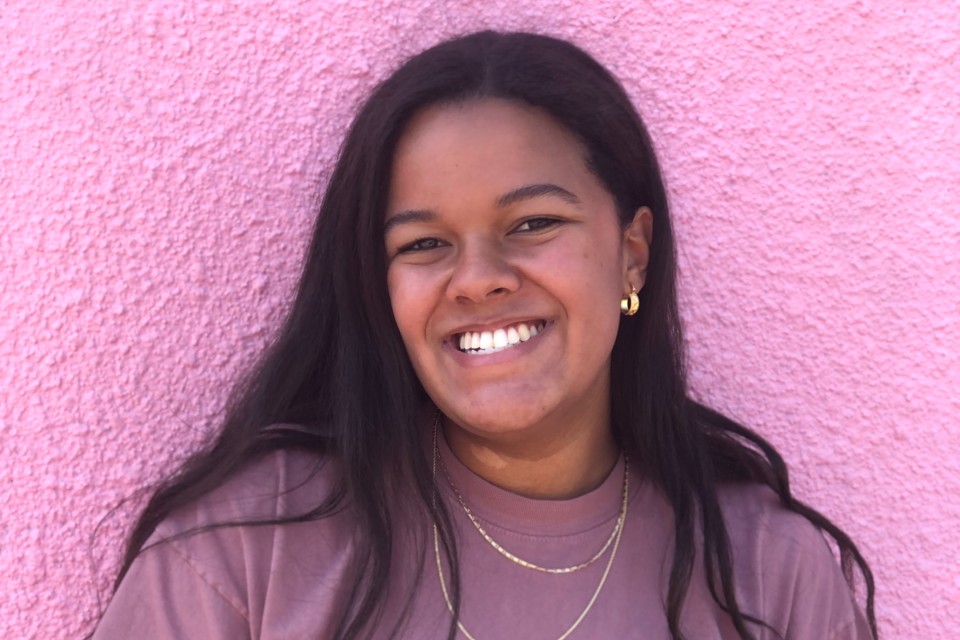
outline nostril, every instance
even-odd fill
[[[459,302],[479,302],[491,296],[501,297],[520,288],[521,280],[520,273],[501,255],[492,249],[474,247],[473,249],[464,248],[460,254],[447,286],[447,294],[450,299],[455,299]]]
[[[455,294],[455,298],[458,303],[463,303],[478,302],[485,298],[492,296],[505,296],[511,293],[511,289],[508,287],[497,287],[487,291],[485,294],[481,292],[476,295],[473,295],[469,292],[463,292]]]

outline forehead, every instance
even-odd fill
[[[393,159],[390,193],[391,208],[398,206],[428,206],[430,202],[405,202],[410,199],[418,200],[440,198],[455,188],[463,198],[463,190],[483,190],[493,197],[524,185],[543,183],[560,184],[569,190],[586,188],[583,183],[594,179],[587,167],[586,150],[576,137],[543,110],[520,103],[498,99],[484,99],[470,102],[431,106],[418,113],[409,123],[399,141]]]

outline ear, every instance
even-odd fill
[[[622,248],[624,281],[623,286],[624,293],[629,293],[632,287],[638,291],[642,289],[646,278],[650,246],[652,240],[653,226],[653,218],[652,211],[647,207],[640,207],[635,213],[633,220],[625,228],[623,232]]]

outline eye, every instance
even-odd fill
[[[553,227],[562,223],[560,220],[554,218],[544,217],[537,217],[525,220],[514,228],[514,232],[522,232],[520,233],[542,231]]]
[[[414,253],[432,250],[441,247],[444,243],[440,240],[436,238],[426,238],[422,238],[398,248],[398,254],[407,253]]]

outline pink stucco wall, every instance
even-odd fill
[[[367,88],[401,57],[450,34],[486,27],[536,29],[573,38],[615,69],[644,113],[663,157],[680,233],[683,292],[695,389],[700,396],[766,434],[790,460],[797,492],[841,523],[861,544],[877,573],[879,619],[886,638],[948,638],[960,627],[960,125],[960,5],[955,1],[730,2],[361,0],[180,2],[175,0],[59,2],[5,0],[0,7],[0,578],[0,638],[76,637],[91,626],[136,502],[118,503],[165,472],[211,431],[232,379],[271,336],[293,286],[318,180],[326,175],[350,113]]]

